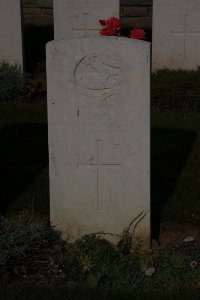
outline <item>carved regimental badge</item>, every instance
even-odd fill
[[[102,54],[101,55],[93,53],[94,54],[89,54],[84,57],[80,60],[76,66],[74,73],[74,77],[75,83],[77,87],[81,92],[81,94],[91,97],[100,98],[106,100],[116,94],[122,82],[122,76],[121,67],[118,61],[112,58],[111,56]]]

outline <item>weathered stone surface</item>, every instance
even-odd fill
[[[48,111],[49,141],[50,185],[51,211],[51,220],[58,228],[62,230],[65,237],[69,235],[71,239],[75,239],[86,233],[105,232],[116,234],[121,234],[124,228],[128,226],[131,221],[142,212],[144,217],[136,228],[136,234],[140,236],[143,241],[143,245],[149,246],[150,232],[150,138],[150,70],[149,65],[150,47],[149,43],[125,38],[93,38],[89,37],[49,42],[47,46]]]
[[[192,69],[197,67],[200,63],[200,4],[199,0],[154,0],[153,13],[153,40],[152,44],[153,50],[153,68],[154,70],[162,68],[179,69],[177,68],[186,69]]]
[[[99,19],[106,19],[112,16],[119,17],[119,0],[100,0],[102,1],[96,0],[54,0],[54,39],[63,39],[71,37],[91,36],[95,35],[99,35],[99,30],[101,29],[101,25],[99,23]]]
[[[23,67],[23,63],[22,42],[21,17],[21,11],[20,0],[0,0],[0,57],[0,61],[4,60],[12,64],[17,63]]]

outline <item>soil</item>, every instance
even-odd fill
[[[194,238],[196,240],[200,240],[200,227],[189,224],[179,224],[174,222],[174,223],[170,221],[163,221],[161,224],[160,229],[161,227],[160,232],[159,241],[157,241],[153,240],[152,244],[152,248],[164,247],[168,244],[175,241],[183,241],[186,237],[190,236]]]

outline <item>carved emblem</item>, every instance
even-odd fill
[[[75,69],[74,74],[75,83],[77,87],[81,92],[83,94],[89,97],[99,97],[105,99],[105,100],[116,94],[122,82],[121,67],[118,61],[114,59],[108,55],[98,55],[94,53],[93,54],[89,54],[82,58],[78,63]]]

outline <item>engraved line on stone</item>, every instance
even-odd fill
[[[104,95],[104,101],[108,100],[110,98],[115,94],[113,93],[109,94],[111,95]]]
[[[77,162],[77,168],[80,167],[96,167],[96,171],[97,177],[96,179],[97,185],[96,197],[97,201],[97,211],[102,211],[102,201],[103,203],[102,194],[102,176],[101,172],[102,168],[120,167],[120,163],[100,163],[100,144],[104,141],[102,140],[97,140],[96,143],[96,150],[97,156],[96,158],[97,162],[95,163],[87,163],[89,164]]]
[[[89,30],[90,31],[95,31],[100,29],[98,28],[89,28],[88,23],[88,17],[89,13],[83,13],[84,19],[84,28],[74,28],[73,26],[72,30],[75,31],[82,31],[84,32],[83,35],[85,38],[87,35]]]
[[[82,62],[88,55],[85,55],[85,56],[81,58],[79,62],[77,64],[74,70],[74,80],[76,77],[76,73],[77,69]]]
[[[120,66],[117,66],[115,61],[109,56],[103,56],[99,55],[99,57],[96,53],[92,53],[83,57],[77,64],[74,70],[74,81],[77,86],[82,89],[83,94],[95,91],[101,92],[105,91],[107,93],[101,94],[91,95],[95,97],[103,96],[105,100],[111,97],[115,93],[114,88],[120,86],[122,81],[121,76],[121,70]],[[79,67],[83,66],[81,65],[89,67],[88,71],[94,70],[94,75],[90,74],[90,72],[87,73],[87,68],[84,73],[79,72]],[[98,78],[95,79],[95,73],[98,74]],[[108,59],[112,61],[112,63],[104,60],[108,60]]]

